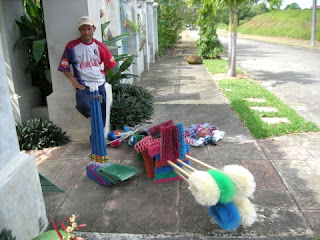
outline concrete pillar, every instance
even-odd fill
[[[144,16],[142,13],[141,7],[142,5],[141,1],[138,0],[137,3],[137,22],[140,27],[140,31],[138,33],[138,60],[137,64],[139,65],[139,75],[141,75],[144,70],[144,58],[143,49],[144,45],[143,41],[144,31],[145,31],[142,26]]]
[[[0,140],[0,225],[0,232],[4,227],[11,230],[16,239],[27,240],[32,239],[44,231],[48,224],[44,202],[36,164],[35,157],[26,154],[20,153],[15,126],[14,119],[9,92],[7,77],[8,71],[7,59],[4,58],[3,48],[8,47],[3,45],[1,40],[3,32],[1,28],[0,37],[0,117],[0,129],[1,133]]]
[[[96,24],[96,30],[94,36],[97,40],[102,41],[100,19],[100,0],[85,0],[81,1],[77,0],[54,0],[43,0],[43,7],[46,26],[47,41],[48,47],[52,81],[53,87],[53,93],[47,97],[49,116],[50,120],[54,122],[57,126],[61,127],[62,131],[66,131],[72,141],[89,141],[90,131],[90,119],[87,119],[80,114],[76,109],[75,94],[74,90],[69,81],[63,74],[57,70],[65,45],[71,40],[78,38],[80,35],[78,28],[78,21],[83,16],[90,16]],[[107,93],[109,93],[111,86],[106,84]],[[106,132],[109,128],[109,120],[106,123]],[[110,102],[109,98],[113,96],[108,96],[108,102]],[[108,108],[106,113],[110,112]]]
[[[155,30],[154,23],[154,16],[153,18],[154,11],[153,6],[154,0],[147,0],[147,16],[148,22],[147,26],[148,38],[148,44],[150,51],[150,61],[151,63],[155,63],[155,43],[154,28]]]
[[[141,47],[143,48],[144,62],[144,69],[145,71],[149,70],[150,62],[150,53],[149,40],[148,33],[149,35],[148,28],[148,24],[147,9],[147,5],[146,0],[138,0],[138,4],[140,4],[140,10],[142,19],[141,20],[141,25],[143,33],[142,32],[141,39]]]
[[[32,86],[31,75],[29,67],[29,62],[25,43],[18,45],[14,52],[14,44],[20,37],[20,30],[15,21],[20,19],[23,14],[21,0],[2,0],[0,3],[0,27],[2,44],[3,50],[2,48],[6,66],[6,76],[9,87],[9,92],[11,97],[12,107],[14,114],[15,123],[20,123],[29,120],[32,116],[32,108],[41,104],[40,92],[38,88]]]
[[[132,55],[137,55],[132,65],[132,74],[139,75],[140,75],[140,67],[139,62],[141,57],[139,54],[139,35],[141,31],[140,26],[137,19],[137,1],[135,0],[127,0],[127,19],[131,21],[134,26],[130,26],[127,28],[129,33],[131,34],[129,38],[128,39],[128,44],[129,54]],[[139,79],[134,79],[134,83],[135,82],[139,81]]]
[[[113,0],[106,3],[106,11],[104,16],[102,19],[102,23],[106,22],[110,21],[110,22],[109,26],[105,29],[104,35],[106,39],[110,39],[121,34],[121,30],[120,11],[120,0]],[[115,45],[121,47],[116,49],[111,51],[113,53],[118,55],[122,54],[122,48],[121,48],[122,45],[121,41],[117,41]]]
[[[153,5],[153,15],[154,31],[154,48],[155,58],[157,58],[158,54],[158,48],[159,50],[158,45],[158,21],[157,23],[158,17],[157,19],[158,15],[157,13],[158,3],[155,2]]]

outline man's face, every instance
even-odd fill
[[[96,29],[96,27],[94,26],[86,25],[82,25],[79,29],[79,30],[81,34],[81,39],[86,43],[91,43],[93,36],[94,32]]]

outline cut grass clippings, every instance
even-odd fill
[[[233,109],[248,128],[252,136],[257,139],[288,134],[300,132],[307,132],[311,131],[316,132],[320,130],[314,123],[307,121],[299,115],[290,107],[280,101],[277,97],[261,86],[261,85],[250,79],[224,79],[218,81],[220,87],[223,91],[225,95],[229,100]],[[205,60],[204,63],[207,67],[210,73],[212,72],[216,73],[225,73],[226,71],[224,65],[229,63],[224,60]],[[260,117],[272,117],[287,118],[291,123],[287,123],[269,124],[262,121]],[[278,109],[278,112],[262,112],[251,109],[250,107],[272,107]],[[267,102],[260,103],[247,101],[246,98],[254,98],[265,99]],[[220,72],[217,66],[220,66]]]

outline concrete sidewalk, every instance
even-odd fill
[[[72,214],[79,214],[78,223],[88,224],[79,235],[87,239],[255,239],[309,239],[320,232],[320,133],[304,133],[260,140],[253,139],[248,130],[240,120],[218,87],[216,82],[203,65],[189,65],[183,57],[195,52],[195,41],[184,34],[182,40],[173,51],[158,59],[148,72],[144,73],[139,84],[150,90],[154,96],[155,108],[153,124],[144,124],[145,129],[171,119],[176,123],[183,123],[186,129],[193,123],[205,122],[213,124],[227,133],[217,146],[191,147],[192,156],[218,168],[230,164],[239,164],[248,169],[255,177],[257,188],[252,199],[258,214],[258,220],[251,228],[240,228],[233,232],[222,231],[210,218],[206,208],[198,204],[183,181],[159,184],[154,184],[151,179],[146,177],[146,172],[143,162],[137,161],[134,149],[123,143],[119,148],[108,148],[109,161],[134,166],[139,169],[139,173],[132,178],[114,187],[106,187],[98,185],[86,176],[85,167],[89,162],[88,156],[91,152],[90,143],[73,143],[60,147],[33,152],[37,158],[39,172],[51,180],[59,187],[66,190],[66,193],[44,193],[48,219],[61,220]]]

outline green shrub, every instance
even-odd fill
[[[12,234],[12,230],[9,230],[5,228],[3,228],[0,234],[0,240],[15,240],[16,238],[17,237],[13,237]]]
[[[129,84],[116,84],[112,86],[113,94],[113,102],[111,107],[110,122],[110,127],[112,130],[121,129],[125,126],[134,126],[139,124],[143,121],[151,117],[153,113],[153,99],[150,93],[145,89],[143,87]]]
[[[197,23],[200,27],[200,34],[199,32],[200,37],[197,41],[196,43],[197,47],[197,54],[202,57],[212,59],[220,56],[225,51],[223,46],[218,37],[216,31],[216,25],[214,21],[213,20],[214,14],[212,10],[212,5],[210,4],[203,4],[199,10],[199,14]]]
[[[34,119],[30,119],[25,123],[20,124],[16,127],[19,144],[21,150],[39,150],[43,148],[59,146],[66,144],[70,140],[66,135],[65,137],[66,132],[62,133],[60,128],[55,125],[50,121],[44,118],[38,118]]]

